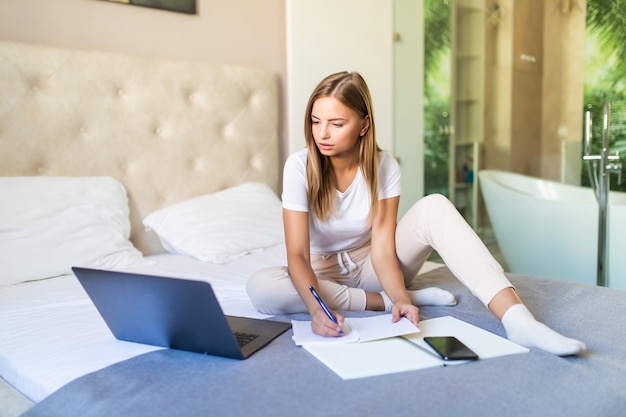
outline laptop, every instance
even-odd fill
[[[115,337],[120,340],[140,343],[187,351],[236,359],[245,359],[268,344],[274,339],[291,327],[289,323],[224,315],[211,285],[207,282],[158,276],[76,267],[72,267],[73,271]]]

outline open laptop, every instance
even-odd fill
[[[113,334],[117,339],[236,359],[246,359],[292,326],[288,323],[224,315],[211,286],[208,282],[122,272],[73,267],[73,271]]]

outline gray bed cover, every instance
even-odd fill
[[[458,366],[442,367],[354,380],[343,380],[306,351],[294,345],[289,331],[244,362],[171,350],[152,352],[114,365],[71,382],[26,412],[23,417],[47,416],[97,417],[124,416],[345,416],[479,416],[606,417],[626,415],[626,292],[563,282],[509,275],[521,296],[535,316],[558,331],[584,341],[590,350],[582,356],[562,358],[537,350],[524,354],[479,361]],[[460,301],[456,307],[421,307],[422,319],[450,315],[504,336],[502,325],[452,275],[446,267],[423,275],[419,282],[420,288],[435,285],[454,291]],[[310,319],[305,314],[280,318]],[[359,317],[371,313],[352,314]]]

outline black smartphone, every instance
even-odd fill
[[[478,355],[454,336],[440,336],[438,337],[424,337],[424,341],[430,345],[441,357],[443,359],[447,361],[460,360],[474,360],[478,359]]]

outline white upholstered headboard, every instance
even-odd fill
[[[132,231],[131,240],[145,254],[162,252],[158,239],[142,229],[141,220],[152,210],[192,197],[249,181],[264,181],[277,190],[279,177],[278,112],[276,77],[271,72],[257,69],[127,56],[109,53],[71,50],[12,43],[0,42],[0,176],[114,176],[126,186],[130,202]]]

